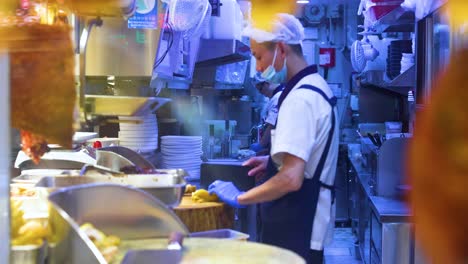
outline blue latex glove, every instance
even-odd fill
[[[250,149],[256,152],[258,152],[264,148],[258,143],[254,143],[250,145]]]
[[[210,194],[215,193],[220,199],[220,200],[229,205],[236,208],[244,208],[245,206],[238,203],[237,197],[242,194],[245,192],[243,192],[238,190],[235,185],[231,182],[227,182],[218,180],[214,182],[208,187],[208,190]]]

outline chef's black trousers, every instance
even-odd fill
[[[324,252],[323,250],[310,250],[310,256],[308,262],[308,264],[323,264]]]

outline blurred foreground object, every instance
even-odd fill
[[[468,66],[468,50],[463,50],[454,54],[447,69],[434,86],[430,102],[417,119],[414,141],[411,145],[409,167],[410,182],[413,187],[410,198],[415,217],[416,236],[421,242],[428,257],[435,263],[468,263],[468,251],[466,250],[468,243],[468,194],[466,190],[468,183],[468,121],[468,84],[465,70]]]
[[[12,109],[11,116],[13,127],[22,130],[22,137],[23,149],[36,163],[46,150],[44,146],[46,142],[59,144],[66,148],[70,148],[72,143],[73,130],[73,113],[76,101],[76,92],[73,72],[74,68],[74,56],[70,34],[70,27],[63,25],[21,24],[14,23],[0,25],[0,49],[6,49],[10,54],[11,105]]]
[[[16,0],[2,0],[0,3],[0,15],[9,13],[13,13],[15,8],[16,8],[17,2]]]
[[[272,23],[271,23],[274,19],[276,14],[281,13],[286,13],[293,14],[295,13],[296,1],[274,0],[252,0],[252,18],[255,28],[263,29],[271,32]]]
[[[448,1],[449,6],[450,18],[450,19],[454,26],[459,26],[468,25],[468,1],[464,0],[452,0]]]

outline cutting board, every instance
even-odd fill
[[[234,224],[234,211],[232,207],[220,202],[197,203],[192,201],[191,196],[184,196],[179,206],[173,209],[174,211],[184,224],[186,225],[190,232],[197,232],[218,229],[223,229],[225,228],[232,229]]]

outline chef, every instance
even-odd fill
[[[271,131],[276,124],[278,113],[278,100],[284,87],[285,86],[281,84],[271,83],[265,80],[258,75],[254,80],[255,86],[258,91],[263,95],[269,99],[266,105],[266,114],[264,120],[264,130],[262,135],[258,143],[253,143],[250,147],[250,149],[256,151],[258,156],[260,153],[264,154],[268,154],[270,149],[271,135]]]
[[[209,186],[209,191],[218,195],[221,200],[234,207],[242,207],[246,205],[260,203],[261,224],[262,228],[260,238],[261,242],[289,249],[302,256],[309,263],[323,263],[323,249],[327,234],[330,235],[334,221],[333,209],[334,183],[338,151],[338,129],[336,107],[336,100],[326,82],[317,72],[317,66],[308,66],[302,53],[301,43],[304,38],[304,29],[298,19],[288,14],[277,14],[269,31],[251,27],[245,30],[245,35],[250,37],[252,54],[257,59],[257,70],[266,79],[275,83],[286,83],[278,103],[278,117],[275,129],[271,131],[271,151],[269,156],[253,157],[243,165],[253,167],[249,172],[250,176],[265,175],[265,182],[246,192],[240,192],[232,182],[216,181]]]

